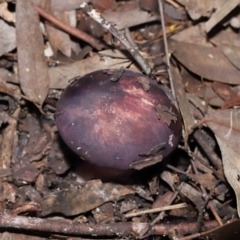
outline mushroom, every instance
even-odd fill
[[[116,174],[128,171],[136,165],[157,156],[163,158],[169,155],[177,146],[181,138],[182,123],[180,115],[178,111],[164,90],[162,86],[149,77],[137,72],[121,69],[106,69],[93,72],[81,77],[75,78],[72,82],[63,92],[57,104],[56,118],[56,122],[60,135],[69,148],[78,155],[81,159],[90,163],[93,168],[103,168],[106,175],[110,173],[110,168]]]

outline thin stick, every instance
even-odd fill
[[[163,9],[162,0],[158,0],[159,6],[160,16],[162,27],[163,37],[165,52],[167,64],[167,70],[169,77],[170,85],[174,101],[176,106],[177,106],[176,97],[176,95],[173,83],[172,74],[170,68],[170,59],[168,50],[168,46],[166,34],[166,31],[164,17]]]
[[[96,21],[103,27],[106,29],[118,39],[126,48],[131,54],[141,67],[144,72],[148,75],[151,73],[151,67],[148,63],[142,56],[138,50],[138,49],[133,46],[127,39],[123,33],[119,32],[115,26],[107,21],[95,10],[91,8],[88,4],[84,3],[83,2],[80,6],[80,7],[84,12],[90,16]]]
[[[211,211],[214,216],[216,220],[219,224],[221,227],[223,224],[222,219],[220,217],[215,207],[212,203],[212,201],[208,201],[210,197],[209,198],[206,190],[203,186],[200,186],[200,187],[202,191],[204,200],[208,202],[207,205]],[[197,173],[198,175],[198,170],[193,160],[191,160],[192,167],[196,175]]]
[[[38,232],[57,233],[58,235],[63,234],[64,236],[68,235],[83,236],[90,236],[107,237],[105,236],[112,237],[116,236],[119,237],[125,237],[131,238],[133,235],[136,238],[141,230],[147,226],[146,222],[142,223],[138,222],[123,222],[104,224],[84,224],[72,221],[60,219],[48,219],[34,218],[22,216],[4,215],[0,215],[0,226],[2,230],[11,232],[15,229],[23,231],[24,230],[28,232]],[[194,231],[195,223],[190,222],[184,223],[167,223],[162,223],[154,226],[151,232],[151,235],[170,235],[175,231],[177,235],[190,234]],[[204,226],[205,230],[209,230],[214,228],[218,226],[216,221],[205,221]]]
[[[181,203],[179,204],[171,205],[157,208],[149,209],[136,212],[127,214],[125,216],[126,218],[133,217],[145,214],[151,213],[155,213],[157,212],[169,210],[183,208],[187,206],[187,204],[185,203]]]
[[[100,41],[94,38],[88,34],[80,30],[73,27],[67,25],[60,21],[55,17],[51,14],[47,12],[42,8],[38,6],[36,6],[37,10],[39,14],[40,15],[47,20],[52,23],[59,28],[64,31],[88,43],[95,48],[95,49],[100,50],[104,47],[104,45],[100,43]]]

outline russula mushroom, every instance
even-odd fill
[[[152,156],[161,155],[163,158],[170,154],[177,146],[181,137],[181,128],[182,124],[180,114],[162,87],[156,82],[150,78],[140,73],[119,69],[111,70],[101,70],[90,73],[82,77],[75,78],[71,84],[64,90],[57,104],[56,119],[58,130],[62,138],[71,150],[75,152],[80,158],[93,164],[102,167],[115,170],[129,170],[133,164]]]

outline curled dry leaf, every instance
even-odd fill
[[[16,8],[16,19],[17,21],[16,26],[17,36],[18,58],[18,68],[20,85],[24,94],[34,102],[40,109],[48,93],[49,85],[48,68],[43,54],[44,50],[43,38],[40,30],[39,21],[39,17],[34,5],[31,0],[18,0]]]
[[[177,117],[175,113],[171,110],[173,109],[167,107],[160,104],[155,107],[156,111],[156,112],[158,119],[160,119],[165,122],[169,127],[171,123],[171,121],[175,122],[177,121]]]

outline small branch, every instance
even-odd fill
[[[118,39],[126,48],[131,54],[141,67],[144,72],[148,75],[151,73],[151,67],[148,63],[142,56],[138,50],[138,49],[134,47],[134,45],[130,43],[125,36],[125,35],[118,31],[116,27],[112,24],[108,22],[97,12],[93,9],[87,4],[86,3],[82,3],[80,6],[80,7],[84,12],[90,16],[102,26],[106,29]]]
[[[96,49],[99,50],[103,49],[104,45],[100,43],[100,41],[94,38],[88,34],[80,30],[65,24],[59,20],[51,14],[47,12],[42,8],[38,6],[36,6],[37,10],[39,14],[40,15],[47,20],[52,23],[57,27],[66,32],[88,43]]]
[[[208,141],[205,136],[201,131],[200,129],[197,129],[193,134],[194,139],[196,140],[200,147],[204,152],[208,158],[214,166],[218,170],[223,168],[222,162],[221,160],[209,145],[208,142]]]
[[[216,208],[212,202],[213,201],[209,201],[210,197],[209,198],[206,190],[203,186],[200,186],[201,189],[203,194],[203,198],[206,202],[208,207],[211,211],[215,218],[221,227],[223,224],[222,219],[220,217],[216,209]],[[194,161],[192,160],[191,162],[193,170],[194,170],[195,174],[198,174],[198,170],[196,166],[195,165]]]
[[[169,55],[167,39],[166,35],[166,31],[164,18],[164,14],[163,9],[162,0],[158,0],[159,6],[160,16],[162,27],[163,37],[165,52],[166,58],[167,70],[169,78],[170,84],[171,89],[174,100],[175,105],[177,106],[176,97],[176,95],[173,83],[172,75],[170,67],[170,59]]]
[[[187,206],[187,204],[185,203],[181,203],[179,204],[171,205],[157,208],[149,209],[136,212],[126,214],[125,216],[126,218],[133,217],[145,214],[152,213],[156,213],[161,211],[165,211],[175,209],[183,208]]]
[[[85,236],[96,236],[100,237],[113,236],[123,237],[138,236],[141,230],[142,230],[148,226],[148,223],[127,222],[123,222],[106,224],[83,224],[68,220],[56,219],[46,219],[36,218],[21,216],[14,216],[6,214],[0,216],[0,228],[4,231],[10,231],[14,229],[23,231],[24,230],[37,232],[54,233],[66,235]],[[151,229],[151,235],[170,235],[174,232],[178,233],[178,237],[179,236],[187,234],[192,234],[196,225],[195,221],[191,223],[179,223],[181,224],[173,223],[164,223],[156,225]],[[204,222],[203,226],[205,230],[209,230],[214,228],[218,226],[218,223],[215,221],[208,221]]]

